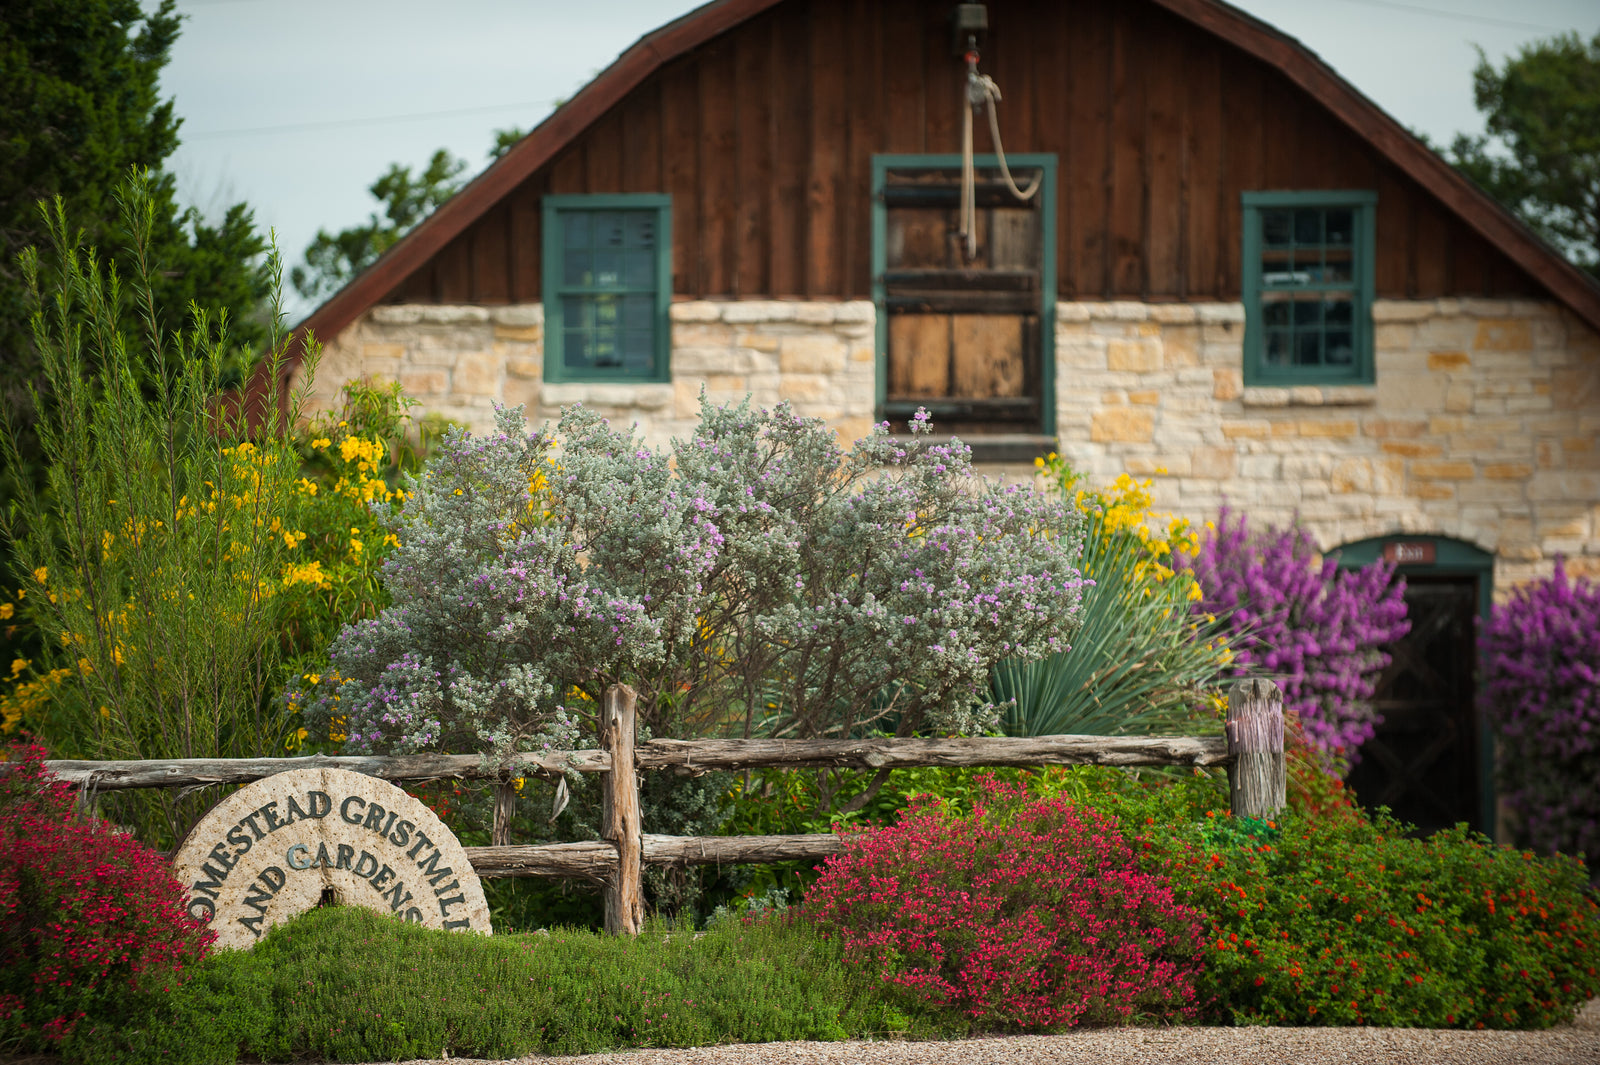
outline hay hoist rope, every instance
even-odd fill
[[[1028,202],[1040,188],[1042,175],[1036,175],[1026,188],[1020,188],[1011,175],[1005,156],[999,128],[996,105],[1002,98],[1000,90],[993,79],[977,70],[980,57],[976,33],[987,28],[986,8],[980,4],[960,4],[953,15],[958,42],[962,33],[966,33],[963,56],[967,69],[963,83],[962,164],[959,230],[965,259],[970,262],[977,254],[974,153],[973,134],[974,112],[981,108],[986,110],[991,140],[1005,186],[1019,201]]]

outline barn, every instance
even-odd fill
[[[495,404],[523,404],[536,422],[580,401],[662,443],[691,429],[702,390],[714,401],[789,402],[852,439],[925,406],[989,468],[1030,470],[1033,456],[1056,449],[1099,481],[1125,471],[1153,478],[1159,505],[1204,521],[1226,501],[1258,522],[1300,521],[1349,564],[1389,556],[1407,576],[1413,623],[1379,692],[1387,724],[1365,753],[1358,791],[1426,827],[1466,820],[1492,829],[1491,739],[1473,711],[1473,625],[1496,595],[1567,558],[1569,571],[1600,573],[1600,289],[1292,38],[1217,0],[717,0],[645,36],[521,142],[302,323],[327,346],[315,390],[324,399],[351,377],[398,380],[429,409],[483,429]],[[971,58],[998,90],[996,145],[986,104],[971,109]],[[299,373],[292,363],[282,381],[254,380],[258,399]]]

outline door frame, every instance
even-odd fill
[[[1435,558],[1434,563],[1402,563],[1395,566],[1396,576],[1473,577],[1477,580],[1479,625],[1487,625],[1493,601],[1494,556],[1470,543],[1445,536],[1398,533],[1355,541],[1330,550],[1329,554],[1337,553],[1339,568],[1360,569],[1383,557],[1385,546],[1392,543],[1432,545]],[[1497,794],[1494,776],[1496,749],[1493,731],[1479,700],[1475,700],[1474,713],[1478,736],[1479,819],[1485,834],[1496,839]],[[1481,670],[1474,668],[1474,687],[1480,696],[1482,689]],[[1476,667],[1476,638],[1474,661]]]
[[[1038,194],[1042,237],[1040,272],[1041,297],[1039,337],[1040,431],[1043,436],[1056,437],[1055,366],[1055,315],[1057,272],[1056,249],[1056,188],[1058,156],[1053,153],[1007,154],[1007,165],[1017,169],[1040,169],[1042,176]],[[883,191],[889,169],[960,169],[963,157],[957,153],[936,154],[873,154],[871,161],[871,262],[872,296],[875,309],[875,368],[874,419],[882,421],[886,397],[888,320],[884,276],[886,269],[887,206]],[[998,158],[992,154],[974,154],[974,167],[998,167]]]

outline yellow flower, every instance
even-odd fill
[[[99,714],[104,719],[108,719],[110,716],[110,710],[105,706],[101,706],[99,709]]]
[[[33,575],[36,581],[42,585],[47,581],[48,575],[48,571],[47,567],[42,566],[37,568],[33,571]]]
[[[14,677],[20,674],[29,666],[29,660],[18,658],[13,661],[11,668],[11,672]]]
[[[14,615],[15,609],[13,604],[8,602],[0,605],[0,620],[9,619]]]
[[[320,683],[320,674],[314,673],[303,674],[303,679],[312,685],[316,685]]]
[[[312,448],[318,450],[328,448],[331,444],[331,440],[325,437],[314,439],[311,443]]]

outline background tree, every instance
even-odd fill
[[[154,323],[168,334],[185,326],[191,302],[203,311],[214,332],[225,316],[231,343],[219,381],[224,387],[241,377],[266,340],[266,299],[272,284],[261,255],[266,248],[247,205],[235,204],[213,223],[178,203],[174,178],[160,169],[179,144],[180,124],[172,99],[161,99],[158,82],[181,28],[172,0],[147,13],[137,0],[8,0],[0,5],[0,401],[18,429],[18,462],[0,471],[0,509],[10,505],[21,482],[40,487],[45,473],[28,388],[44,386],[40,357],[33,344],[20,258],[25,249],[50,245],[49,228],[40,203],[58,197],[75,228],[70,237],[77,245],[102,247],[126,279],[142,272],[126,250],[134,245],[114,200],[135,170],[152,175],[143,185],[149,224],[144,246],[150,256]],[[0,625],[0,658],[29,657],[27,640],[15,625]],[[145,332],[139,309],[126,300],[115,310],[119,329],[130,336]],[[156,368],[141,362],[137,371],[148,390]]]
[[[1482,53],[1474,74],[1475,103],[1486,119],[1488,136],[1458,135],[1448,154],[1459,169],[1507,206],[1578,265],[1600,275],[1600,34],[1586,44],[1575,32],[1527,45],[1497,69]]]
[[[452,155],[446,148],[436,149],[426,167],[414,176],[411,167],[395,163],[369,187],[370,194],[382,204],[382,216],[374,212],[365,224],[330,233],[321,229],[305,250],[306,263],[291,270],[291,282],[300,295],[308,299],[321,299],[332,294],[372,263],[463,186],[460,176],[468,165],[466,160]],[[497,131],[488,154],[491,161],[499,159],[525,134],[518,128]]]

